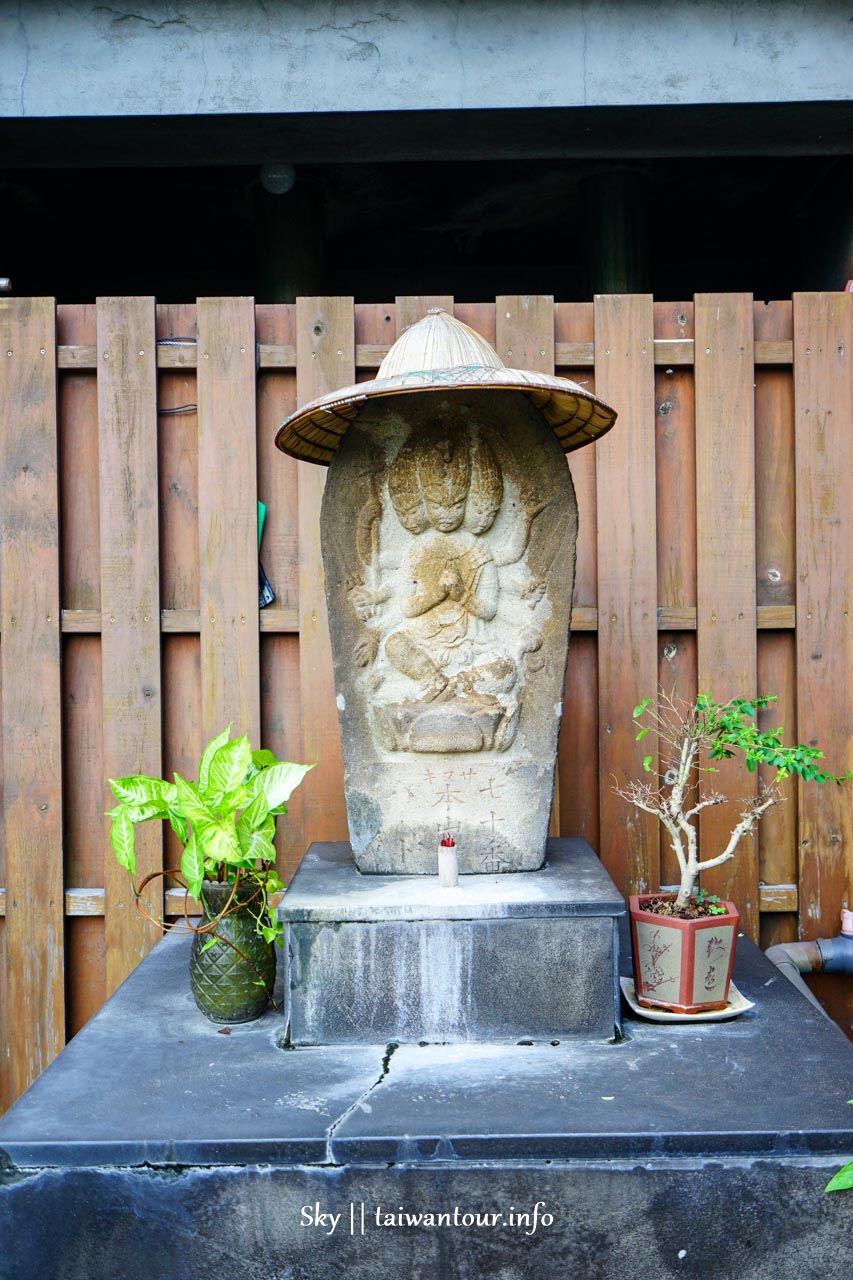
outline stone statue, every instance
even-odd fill
[[[455,841],[461,872],[531,870],[541,867],[546,847],[562,701],[574,574],[577,509],[564,453],[606,431],[615,415],[587,392],[563,379],[504,368],[487,342],[442,312],[415,324],[390,351],[377,379],[324,398],[294,414],[280,430],[279,444],[297,456],[331,463],[321,514],[321,534],[344,760],[348,818],[353,854],[361,872],[436,874],[438,841],[445,832]]]
[[[409,679],[404,701],[374,701],[374,720],[387,749],[437,753],[507,749],[514,739],[519,716],[524,658],[541,648],[541,634],[531,625],[518,632],[498,613],[502,587],[500,569],[520,562],[528,546],[532,521],[546,506],[525,493],[502,540],[489,538],[504,497],[503,471],[485,434],[473,440],[465,423],[411,434],[382,477],[399,525],[411,536],[400,563],[382,559],[378,537],[383,507],[375,492],[363,510],[369,513],[371,537],[363,542],[365,577],[379,585],[353,587],[352,603],[370,633],[356,646],[360,663],[367,667],[383,649],[389,665]],[[545,584],[527,581],[524,591],[531,606],[543,598]]]

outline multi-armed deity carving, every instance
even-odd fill
[[[390,350],[376,380],[324,397],[294,414],[282,427],[277,443],[296,457],[331,464],[323,501],[321,533],[344,762],[348,820],[354,858],[362,872],[436,873],[439,834],[453,832],[462,871],[514,871],[541,867],[547,838],[568,644],[578,512],[564,453],[593,439],[611,426],[615,414],[580,387],[559,378],[505,368],[484,339],[443,313],[429,315],[406,332]]]
[[[388,466],[370,476],[369,494],[357,518],[356,547],[362,562],[363,580],[350,588],[350,599],[365,629],[355,648],[356,662],[370,674],[374,723],[381,744],[390,750],[448,753],[507,749],[515,738],[527,677],[541,665],[542,634],[537,624],[550,614],[543,580],[532,577],[523,564],[533,522],[547,504],[505,477],[486,432],[463,420],[413,430]],[[497,520],[506,502],[505,519]]]

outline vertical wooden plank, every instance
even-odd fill
[[[299,545],[300,686],[303,728],[303,761],[317,764],[302,784],[304,848],[313,841],[347,839],[348,832],[343,785],[343,768],[320,544],[319,514],[326,475],[325,468],[302,462],[298,463]],[[297,404],[301,404],[355,381],[353,298],[301,298],[297,300]]]
[[[494,303],[461,303],[454,300],[452,312],[455,318],[472,328],[494,346],[496,342],[496,315]]]
[[[596,851],[600,842],[599,806],[598,705],[598,672],[596,636],[588,632],[572,636],[564,686],[563,713],[560,730],[557,768],[560,787],[560,807],[561,835],[584,837]]]
[[[171,369],[160,371],[158,378],[158,453],[160,477],[159,497],[161,564],[161,607],[165,609],[194,609],[199,607],[198,464],[197,370],[193,369]],[[156,331],[158,343],[173,342],[197,346],[197,326],[195,303],[158,305],[156,309]]]
[[[16,1099],[63,1046],[65,1010],[59,574],[59,526],[57,464],[57,400],[54,302],[51,298],[0,300],[0,623],[3,702],[4,822],[6,862],[7,1013],[16,1030],[9,1048],[9,1100]]]
[[[101,658],[103,725],[103,759],[107,779],[138,773],[161,777],[161,693],[156,349],[154,298],[134,298],[99,298],[97,306],[98,402],[100,500]],[[107,994],[113,993],[158,939],[159,930],[137,913],[125,870],[107,852],[104,871]],[[139,878],[162,869],[162,829],[151,822],[137,828],[135,844]],[[162,914],[162,881],[151,882],[143,898],[143,907],[156,919]],[[102,819],[105,843],[109,840],[109,819]]]
[[[597,641],[596,634],[579,634],[572,637],[564,689],[564,702],[557,769],[560,788],[560,813],[561,835],[583,835],[595,849],[599,848],[598,690]],[[573,606],[596,607],[597,599],[596,454],[594,447],[575,451],[567,460],[573,478],[579,513],[579,524]],[[594,343],[594,309],[592,303],[556,303],[554,309],[555,341]],[[594,373],[587,366],[576,369],[560,369],[561,373],[594,392]]]
[[[299,637],[292,634],[266,634],[261,636],[261,688],[262,742],[282,760],[302,760],[303,746],[302,717],[300,703],[299,656]],[[302,803],[304,785],[299,787],[288,802],[288,813],[277,822],[276,844],[278,874],[285,883],[289,882],[298,867],[304,852],[302,837],[304,807]]]
[[[98,414],[96,371],[63,370],[59,376],[59,460],[60,494],[61,604],[64,609],[100,610],[100,595],[98,463]],[[57,306],[57,341],[64,345],[96,345],[96,306],[90,305]]]
[[[99,634],[62,635],[62,713],[64,876],[67,886],[103,888],[105,856],[113,857],[102,838],[104,809],[109,808],[102,747],[101,644]],[[96,370],[62,370],[59,375],[60,598],[62,609],[101,611],[100,555],[98,395]],[[105,918],[66,922],[66,1032],[69,1039],[105,998]],[[96,305],[57,305],[57,342],[62,345],[97,346]]]
[[[426,315],[429,311],[437,308],[446,311],[452,316],[454,312],[454,298],[450,295],[419,295],[415,296],[397,296],[396,301],[396,337],[400,336],[408,328]]]
[[[757,688],[760,693],[775,694],[779,701],[758,715],[759,727],[765,731],[784,726],[786,743],[792,743],[801,740],[797,731],[796,654],[796,637],[793,631],[760,630],[757,634]],[[791,884],[797,881],[798,790],[795,778],[788,778],[781,786],[785,802],[770,810],[762,819],[757,828],[759,882],[766,884]],[[758,775],[768,785],[772,779],[773,771],[762,765]]]
[[[196,635],[166,634],[161,640],[162,716],[162,742],[163,776],[170,780],[177,771],[183,778],[197,778],[199,760],[204,743],[202,735],[200,637]],[[171,869],[179,869],[183,846],[168,824],[164,824],[164,865]]]
[[[757,605],[791,605],[795,603],[795,492],[794,391],[792,369],[784,366],[758,366],[755,370],[756,543]],[[790,302],[754,303],[755,341],[791,340],[793,335],[792,307]]]
[[[103,710],[100,636],[93,634],[70,634],[62,637],[63,749],[65,879],[67,884],[75,887],[100,888],[104,886],[105,858],[114,856],[102,838],[104,810],[110,806],[110,794],[105,773],[103,751]]]
[[[495,346],[499,356],[508,366],[554,375],[554,298],[549,295],[498,295],[495,304],[496,338]],[[560,803],[559,770],[555,765],[555,781],[549,832],[550,836],[560,836]]]
[[[794,393],[792,368],[782,366],[755,368],[756,548],[756,597],[758,605],[794,605],[796,597]],[[787,742],[798,741],[796,695],[796,647],[794,631],[759,631],[757,637],[757,692],[778,695],[778,702],[758,717],[763,729],[785,725]],[[763,818],[757,829],[760,882],[769,884],[794,883],[797,879],[797,780],[789,779],[783,786],[786,799]],[[791,340],[794,334],[791,301],[754,302],[754,331],[756,341]],[[791,922],[784,919],[772,929],[761,921],[761,938],[771,935],[781,941]],[[766,768],[759,775],[769,782]]]
[[[599,848],[598,781],[598,644],[596,635],[578,634],[571,639],[564,694],[557,772],[560,783],[560,834],[566,836],[583,836],[595,850]],[[567,459],[578,500],[578,555],[575,566],[575,586],[573,604],[595,608],[598,598],[598,538],[596,526],[596,450],[579,449]],[[556,342],[594,342],[596,327],[592,302],[556,302],[553,317]],[[580,369],[560,369],[561,373],[588,390],[594,390],[594,371],[586,365]]]
[[[106,985],[104,935],[104,920],[97,917],[78,917],[66,920],[68,968],[71,980],[68,984],[67,1001],[67,1039],[71,1039],[101,1007],[106,997]]]
[[[162,370],[158,377],[158,441],[161,577],[161,608],[166,609],[195,609],[199,608],[198,446],[197,377],[195,368]],[[195,778],[202,746],[200,654],[200,635],[168,635],[161,637],[162,736],[163,776],[170,779],[177,770],[183,777]],[[177,342],[197,347],[197,307],[193,304],[161,304],[156,307],[156,331],[158,343]],[[181,842],[168,826],[164,830],[164,864],[171,868],[179,867],[182,850]]]
[[[496,332],[496,351],[507,366],[554,375],[554,298],[549,295],[498,295],[495,304]]]
[[[658,604],[665,607],[696,607],[696,554],[694,389],[692,369],[666,365],[655,368]],[[693,337],[693,307],[691,303],[654,303],[655,337],[665,340],[680,340]]]
[[[820,747],[835,772],[853,766],[853,535],[853,502],[849,491],[853,470],[853,293],[803,293],[794,295],[794,379],[795,383],[798,727],[801,740]],[[807,938],[837,934],[839,909],[853,900],[853,804],[848,786],[800,787],[800,934]]]
[[[267,507],[261,555],[265,571],[277,596],[273,608],[298,608],[298,529],[297,462],[275,448],[275,438],[279,425],[296,407],[296,385],[295,370],[262,370],[258,384],[257,415],[258,497]],[[295,305],[276,304],[256,307],[256,336],[259,343],[290,345],[295,344]]]
[[[697,522],[697,617],[698,689],[720,702],[736,696],[751,697],[757,692],[756,643],[753,301],[749,294],[707,295],[694,299]],[[754,941],[758,935],[758,860],[755,842],[745,840],[732,861],[703,876],[704,887],[736,902],[742,928]],[[710,858],[722,851],[737,817],[736,805],[732,804],[704,810],[700,824],[700,854]],[[739,801],[754,793],[755,779],[745,771],[742,760],[721,761],[716,773],[705,776],[705,785]]]
[[[251,298],[199,298],[198,303],[199,530],[201,671],[202,675],[202,734],[204,743],[231,723],[234,735],[248,733],[253,746],[260,738],[256,421],[254,302]]]
[[[267,508],[261,556],[265,571],[277,596],[272,608],[298,609],[299,595],[298,499],[298,463],[275,448],[276,428],[296,407],[296,370],[265,370],[259,380],[257,408],[258,495]],[[260,650],[261,714],[262,742],[281,759],[302,760],[302,724],[299,700],[299,640],[297,635],[261,635]],[[303,788],[299,787],[288,802],[288,814],[277,823],[276,842],[278,874],[287,884],[298,866],[302,856]],[[260,343],[295,344],[296,307],[290,304],[256,306],[256,337]]]
[[[595,448],[581,448],[567,458],[573,478],[579,511],[579,524],[574,595],[573,603],[577,606],[597,606],[597,541]],[[566,343],[594,343],[594,308],[592,303],[556,303],[554,313],[555,341]],[[578,368],[560,368],[559,373],[570,378],[590,392],[595,392],[594,372],[588,365]]]
[[[596,393],[615,408],[620,416],[615,429],[596,444],[598,535],[598,598],[599,736],[601,859],[625,893],[657,888],[659,876],[659,838],[656,819],[629,806],[613,792],[614,778],[620,782],[636,775],[640,758],[632,729],[631,710],[643,696],[655,698],[657,683],[657,594],[653,308],[652,295],[598,295],[595,300]],[[657,745],[650,734],[643,744],[657,766]]]

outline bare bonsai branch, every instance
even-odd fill
[[[840,783],[853,777],[849,770],[839,778],[821,770],[822,752],[802,744],[790,748],[782,744],[782,729],[762,731],[756,722],[757,715],[774,702],[775,698],[732,699],[724,703],[714,703],[709,695],[699,694],[692,704],[661,688],[656,702],[646,698],[634,709],[634,721],[642,721],[637,740],[653,730],[657,737],[661,781],[657,789],[651,782],[634,780],[614,788],[617,794],[638,808],[655,816],[667,830],[681,869],[681,881],[675,909],[687,906],[699,873],[731,860],[741,839],[752,830],[766,812],[784,799],[778,784],[793,774],[807,781]],[[703,810],[726,803],[728,798],[717,791],[697,798],[690,808],[688,799],[694,791],[696,773],[715,772],[715,760],[739,758],[754,775],[760,766],[774,772],[769,787],[759,780],[758,794],[746,800],[722,852],[700,861],[698,857],[698,834],[695,820]],[[647,773],[652,773],[652,755],[643,762]]]

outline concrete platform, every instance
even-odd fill
[[[579,839],[551,839],[542,870],[504,874],[465,874],[454,889],[440,887],[436,877],[360,874],[347,843],[312,844],[279,908],[286,930],[285,1018],[290,1042],[296,1046],[375,1042],[516,1042],[521,1039],[606,1041],[620,1034],[617,921],[625,914],[625,902],[588,843]]]
[[[622,1044],[394,1046],[386,1044],[282,1050],[280,1013],[223,1034],[196,1011],[187,984],[189,939],[163,941],[0,1123],[0,1279],[14,1280],[183,1280],[216,1273],[237,1280],[375,1280],[379,1277],[532,1280],[548,1277],[736,1277],[740,1280],[847,1280],[853,1194],[823,1195],[825,1182],[853,1153],[853,1050],[839,1030],[812,1008],[749,942],[740,941],[734,980],[757,1007],[733,1023],[661,1026],[624,1016]],[[375,1214],[399,1211],[456,1214],[460,1222],[381,1225]],[[463,1222],[471,1212],[503,1215],[499,1222]]]

